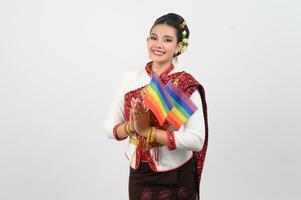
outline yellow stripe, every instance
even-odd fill
[[[159,110],[165,118],[167,116],[167,112],[165,110],[165,108],[164,108],[160,99],[157,95],[155,91],[151,89],[150,88],[149,92],[152,97],[157,101],[155,102],[158,102],[157,106],[158,104],[159,106]]]
[[[184,123],[187,119],[185,116],[185,115],[182,114],[179,110],[175,108],[176,109],[173,109],[174,112],[179,119]]]

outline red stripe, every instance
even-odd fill
[[[178,130],[180,127],[182,123],[181,122],[181,121],[173,111],[175,108],[173,108],[169,114],[168,113],[167,119],[173,126],[174,128]]]
[[[157,108],[159,108],[156,104],[157,102],[150,98],[152,97],[149,96],[145,96],[144,101],[145,105],[149,107],[152,112],[154,113],[158,120],[161,126],[165,120],[165,119],[162,112],[160,112],[161,110]]]

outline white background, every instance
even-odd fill
[[[209,124],[209,145],[201,184],[202,200],[284,200],[300,200],[301,157],[300,130],[301,94],[300,89],[301,1],[267,0],[245,1],[241,0],[181,1],[170,1],[154,0],[150,1],[34,0],[1,0],[0,5],[0,200],[66,200],[127,199],[128,175],[128,163],[124,155],[125,143],[109,140],[104,132],[103,123],[116,88],[123,74],[128,70],[144,67],[148,59],[146,48],[146,38],[153,22],[160,16],[169,12],[174,12],[184,16],[191,31],[190,43],[187,52],[180,56],[178,65],[195,75],[205,88],[208,106]]]

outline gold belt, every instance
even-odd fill
[[[137,145],[143,148],[144,149],[150,149],[154,147],[157,147],[162,146],[164,145],[159,143],[153,142],[155,143],[150,143],[148,148],[146,148],[146,141],[144,140],[140,141],[136,138],[131,137],[130,139],[130,143],[135,144],[133,145]]]

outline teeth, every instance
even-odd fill
[[[156,54],[161,55],[165,54],[164,53],[159,51],[154,50],[153,52]]]

